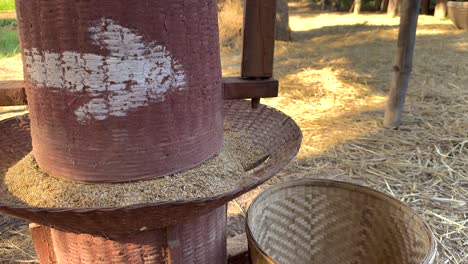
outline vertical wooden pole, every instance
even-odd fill
[[[245,0],[244,5],[245,10],[244,15],[243,40],[242,63],[241,74],[242,78],[254,80],[257,79],[267,79],[272,77],[273,73],[273,65],[275,30],[276,8],[276,0]],[[258,107],[260,100],[259,98],[252,98],[252,107],[254,108]]]
[[[44,264],[57,264],[57,259],[55,254],[53,242],[51,236],[50,229],[49,227],[38,225],[33,223],[29,225],[30,234],[31,232],[33,242],[39,263]]]
[[[413,55],[418,17],[421,1],[417,0],[403,0],[401,7],[401,13],[397,51],[393,68],[393,76],[384,119],[384,127],[389,128],[398,128],[401,123],[401,117],[403,109],[406,93],[408,87],[410,74],[412,69]]]
[[[274,39],[276,12],[276,0],[245,0],[245,12],[243,34],[242,74],[242,78],[272,78],[273,70]]]
[[[420,1],[418,0],[389,0],[387,10],[387,14],[392,17],[394,17],[398,15],[399,13],[401,2],[402,1]]]
[[[354,3],[354,14],[359,14],[361,9],[361,0],[355,0]]]
[[[448,0],[437,0],[436,3],[434,12],[434,16],[442,19],[446,17],[447,13],[447,4]]]
[[[389,3],[389,0],[383,0],[381,10],[383,12],[387,12]]]
[[[382,0],[375,0],[374,5],[375,11],[379,12],[381,10]]]
[[[422,2],[421,13],[427,15],[429,14],[430,2],[430,0],[422,0]]]

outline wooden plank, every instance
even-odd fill
[[[384,120],[384,127],[389,128],[398,128],[401,124],[401,118],[402,114],[411,71],[412,69],[413,57],[418,17],[421,1],[412,1],[406,0],[402,2],[402,5],[397,49],[393,69],[393,76],[388,99]]]
[[[30,234],[31,232],[33,242],[38,259],[40,263],[47,264],[57,264],[57,259],[55,253],[53,244],[50,231],[51,231],[49,227],[43,226],[33,223],[29,225]]]
[[[245,2],[243,37],[242,65],[241,76],[245,78],[272,78],[273,70],[274,41],[276,10],[276,0],[249,0]]]
[[[22,105],[27,103],[26,100],[26,96],[24,88],[24,81],[18,80],[14,81],[0,81],[0,106]]]
[[[278,81],[273,79],[253,80],[244,79],[239,77],[224,77],[223,80],[223,98],[226,100],[240,99],[257,98],[261,98],[276,97],[278,94]]]

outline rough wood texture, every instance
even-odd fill
[[[0,81],[0,106],[2,106],[23,105],[27,103],[26,98],[26,96],[24,86],[24,81]]]
[[[38,260],[40,264],[57,264],[57,258],[55,254],[54,248],[49,227],[38,225],[33,223],[29,225],[29,230],[32,236],[34,245]]]
[[[261,98],[276,97],[278,94],[278,81],[273,79],[250,80],[237,77],[224,77],[223,80],[223,87],[224,93],[223,97],[225,100],[242,99],[257,98]]]
[[[401,118],[402,114],[412,66],[417,24],[420,5],[420,1],[409,1],[403,1],[400,22],[396,56],[395,57],[393,68],[393,75],[384,120],[384,127],[391,128],[398,128],[401,123]]]
[[[442,19],[446,17],[447,15],[447,4],[448,0],[437,0],[436,3],[434,11],[434,17],[440,18]]]
[[[192,168],[216,154],[221,147],[223,138],[222,91],[216,1],[154,0],[104,0],[96,1],[52,0],[17,0],[18,23],[25,71],[26,90],[30,114],[35,158],[42,169],[52,175],[85,182],[122,182],[159,177]]]
[[[397,16],[400,12],[401,4],[402,1],[408,1],[406,0],[389,0],[387,10],[387,14],[392,17],[393,17]],[[413,0],[407,0],[410,1],[415,1]],[[420,0],[416,0],[418,1]]]
[[[275,40],[290,41],[291,39],[291,30],[289,26],[289,18],[288,1],[286,0],[277,0],[276,16],[275,35]]]
[[[243,42],[242,59],[242,65],[241,76],[245,78],[268,78],[272,77],[273,73],[274,37],[275,32],[276,0],[250,0],[245,2],[245,9]]]

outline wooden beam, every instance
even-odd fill
[[[255,80],[251,80],[245,79],[238,77],[224,77],[223,80],[223,91],[224,93],[223,98],[226,100],[240,99],[257,98],[261,98],[276,97],[278,94],[278,81],[273,79]]]
[[[384,120],[384,127],[389,128],[398,128],[401,123],[401,118],[402,114],[412,66],[417,24],[421,1],[403,0],[401,7],[401,14],[397,50],[393,67],[393,75]]]
[[[49,264],[57,264],[57,259],[54,250],[53,242],[51,236],[51,231],[49,227],[44,226],[33,223],[29,225],[30,234],[31,232],[33,242],[38,259],[40,263]]]
[[[24,87],[24,81],[18,80],[16,81],[0,81],[0,106],[22,105],[27,103],[26,101],[26,97]]]
[[[247,0],[245,4],[243,35],[242,67],[241,76],[245,78],[270,78],[273,74],[274,38],[275,30],[276,8],[276,0]]]

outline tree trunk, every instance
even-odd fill
[[[290,41],[291,39],[291,30],[289,26],[289,22],[288,1],[286,0],[277,0],[276,18],[275,35],[275,39],[277,40]]]
[[[421,13],[427,15],[429,14],[430,0],[422,0],[422,2]]]
[[[361,10],[361,0],[355,0],[354,3],[355,1],[354,8],[354,14],[359,14]]]
[[[389,3],[389,0],[383,0],[381,10],[383,12],[387,12]]]
[[[441,19],[446,17],[447,13],[447,1],[449,0],[437,0],[436,3],[434,12],[434,16]]]
[[[376,11],[380,11],[381,10],[382,0],[375,0],[375,4],[374,7]]]
[[[389,0],[388,6],[387,13],[389,16],[394,17],[398,15],[399,13],[400,6],[401,0]],[[413,0],[403,0],[406,1],[415,1]]]
[[[413,54],[415,42],[418,16],[421,1],[404,0],[402,4],[402,9],[400,21],[398,41],[397,51],[393,68],[393,76],[386,110],[384,120],[384,127],[389,128],[398,128],[401,123],[401,117],[403,109],[406,93],[408,87],[411,70],[412,68]]]
[[[325,2],[328,0],[321,0],[321,9],[322,11],[326,10],[327,3]]]
[[[351,7],[350,6],[349,12],[352,13],[354,9],[355,5],[355,1],[353,1]]]

